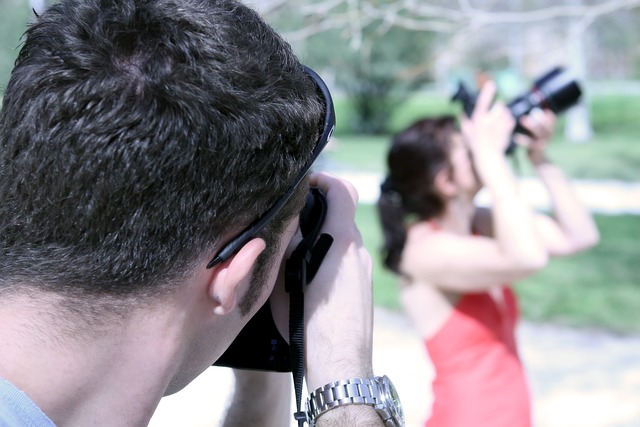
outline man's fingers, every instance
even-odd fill
[[[355,214],[355,209],[358,203],[359,198],[358,191],[352,183],[325,172],[313,173],[310,179],[310,184],[319,188],[324,191],[331,211],[333,206],[342,212],[348,208],[351,213],[352,219]]]

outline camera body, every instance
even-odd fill
[[[241,369],[281,372],[293,372],[298,365],[302,346],[302,342],[296,342],[296,334],[303,331],[303,311],[304,289],[314,278],[333,242],[333,238],[328,233],[319,233],[326,217],[328,207],[325,194],[319,188],[311,187],[308,192],[306,203],[299,216],[299,228],[303,239],[285,262],[285,291],[290,294],[289,333],[289,341],[281,335],[275,323],[269,299],[249,321],[227,349],[213,365]]]
[[[527,133],[526,129],[520,125],[519,120],[522,116],[529,114],[534,108],[549,109],[558,114],[577,104],[582,94],[582,90],[573,76],[562,67],[555,67],[534,81],[529,91],[509,102],[507,106],[517,123],[515,132]],[[469,90],[461,81],[456,92],[452,97],[450,101],[457,101],[462,103],[465,114],[470,117],[474,110],[478,94]],[[512,140],[505,153],[511,154],[515,148],[515,144]]]

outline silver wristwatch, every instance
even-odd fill
[[[402,407],[396,390],[392,383],[387,376],[369,378],[355,378],[333,382],[319,388],[312,392],[306,402],[307,406],[307,414],[310,427],[315,427],[315,421],[320,415],[329,410],[337,407],[356,404],[372,405],[381,417],[387,427],[405,427],[405,422]]]

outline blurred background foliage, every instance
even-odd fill
[[[528,89],[532,81],[554,66],[561,65],[569,69],[587,89],[582,105],[568,114],[567,136],[573,140],[587,140],[591,135],[592,97],[604,94],[640,95],[640,25],[640,0],[437,0],[421,1],[399,0],[258,0],[251,2],[275,28],[283,33],[303,59],[327,78],[333,91],[344,98],[349,112],[339,124],[338,132],[380,134],[396,130],[391,122],[396,108],[420,92],[442,97],[451,96],[459,79],[473,86],[480,73],[487,73],[497,80],[503,98],[512,98]],[[615,102],[608,111],[610,116],[631,114]]]

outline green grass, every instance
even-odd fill
[[[637,136],[640,132],[640,128],[634,131],[627,129],[622,129],[606,131],[596,134],[592,140],[585,143],[575,144],[558,137],[552,142],[549,151],[550,157],[561,166],[570,177],[578,179],[611,179],[636,182],[640,180],[640,146],[637,142]],[[518,155],[521,175],[531,175],[529,164],[523,156],[525,150],[519,150]]]
[[[372,256],[373,264],[374,302],[377,305],[393,309],[400,309],[395,276],[387,270],[383,268],[380,258],[379,250],[382,244],[382,236],[378,218],[375,206],[371,205],[359,204],[356,214],[356,221],[361,232],[365,246]]]
[[[597,215],[596,219],[601,235],[601,242],[597,247],[573,257],[552,259],[548,267],[536,275],[520,282],[515,287],[520,299],[523,316],[533,321],[559,323],[579,327],[593,327],[621,333],[640,333],[640,270],[638,266],[639,252],[637,242],[640,237],[640,216],[627,215],[615,216],[605,216]],[[373,257],[374,271],[374,301],[376,305],[399,310],[398,292],[395,277],[383,268],[378,253],[382,239],[375,207],[371,205],[359,205],[356,219],[362,233],[365,245]]]
[[[636,134],[640,135],[640,129],[636,132],[624,131],[610,132],[606,134],[597,135],[594,139],[586,143],[577,144],[569,143],[559,137],[554,140],[549,149],[549,156],[562,167],[570,177],[580,179],[612,179],[635,182],[640,181],[640,141],[636,141]],[[390,142],[390,136],[357,136],[343,135],[335,138],[335,145],[327,154],[330,159],[341,167],[368,172],[382,172],[386,170],[386,155]],[[518,174],[525,176],[531,174],[528,163],[522,156],[525,150],[518,150],[516,154],[518,159],[517,165]]]
[[[640,270],[638,263],[640,251],[637,243],[640,238],[640,216],[621,215],[619,216],[596,216],[596,220],[602,236],[600,244],[594,248],[576,256],[559,259],[553,259],[548,267],[537,274],[519,283],[516,289],[521,298],[523,313],[526,317],[533,320],[552,321],[577,326],[599,327],[619,332],[629,332],[640,333]]]

